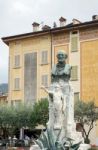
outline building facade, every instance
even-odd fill
[[[18,103],[24,102],[28,103],[29,102],[33,103],[38,100],[42,98],[46,98],[47,94],[40,88],[43,86],[48,87],[51,82],[51,69],[53,65],[57,62],[56,55],[59,50],[63,50],[67,52],[69,56],[67,62],[72,65],[71,80],[69,81],[73,84],[75,100],[81,99],[87,102],[93,99],[97,107],[98,105],[98,16],[93,16],[91,21],[82,23],[74,18],[71,24],[66,25],[66,20],[62,16],[60,19],[60,27],[51,28],[45,25],[41,31],[39,31],[39,23],[33,23],[33,32],[28,33],[24,34],[7,37],[1,38],[9,47],[9,102],[13,105],[20,104]],[[96,133],[98,136],[98,134],[95,128],[94,131]]]
[[[98,21],[97,16],[93,16],[93,20],[88,22],[82,23],[74,18],[71,24],[66,25],[66,19],[60,17],[60,27],[56,27],[51,29],[49,26],[45,26],[40,32],[38,23],[33,23],[33,32],[14,36],[6,37],[2,38],[5,43],[9,46],[9,100],[12,104],[22,102],[34,102],[39,99],[47,97],[46,93],[41,89],[42,84],[43,85],[48,87],[51,81],[50,74],[51,76],[51,70],[52,66],[56,63],[56,55],[59,50],[63,50],[67,52],[69,57],[68,58],[67,63],[70,63],[72,65],[71,82],[74,87],[75,99],[81,99],[86,101],[93,100],[98,107],[98,77],[97,79],[98,71]]]

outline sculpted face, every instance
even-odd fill
[[[59,51],[57,55],[58,62],[62,63],[65,62],[66,57],[67,59],[67,54],[63,51]]]

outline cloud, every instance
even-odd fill
[[[18,15],[23,15],[23,16],[26,15],[26,16],[32,12],[32,10],[30,4],[24,1],[24,2],[21,0],[20,1],[18,0],[16,2],[15,0],[12,4],[12,10],[11,11],[17,14],[18,12]],[[18,16],[18,17],[19,17],[20,16]]]

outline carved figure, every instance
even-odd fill
[[[61,88],[59,84],[55,84],[55,85],[52,90],[51,86],[49,89],[47,89],[43,87],[45,91],[49,94],[49,120],[47,124],[48,126],[48,128],[52,128],[56,130],[57,129],[59,129],[59,131],[62,127],[63,122],[64,118],[64,114],[66,105],[64,99],[63,94]]]

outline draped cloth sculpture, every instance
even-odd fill
[[[82,136],[81,133],[76,132],[76,126],[74,120],[74,96],[72,87],[70,83],[69,82],[71,74],[71,66],[68,64],[66,64],[66,60],[68,56],[67,55],[64,51],[59,51],[57,55],[57,56],[58,63],[57,64],[53,66],[51,76],[52,81],[50,87],[46,89],[45,89],[49,96],[49,120],[47,124],[47,127],[53,131],[56,137],[59,132],[61,129],[61,134],[60,138],[61,142],[65,137],[69,137],[69,138],[77,140],[76,141],[76,143],[81,141],[82,140]]]

